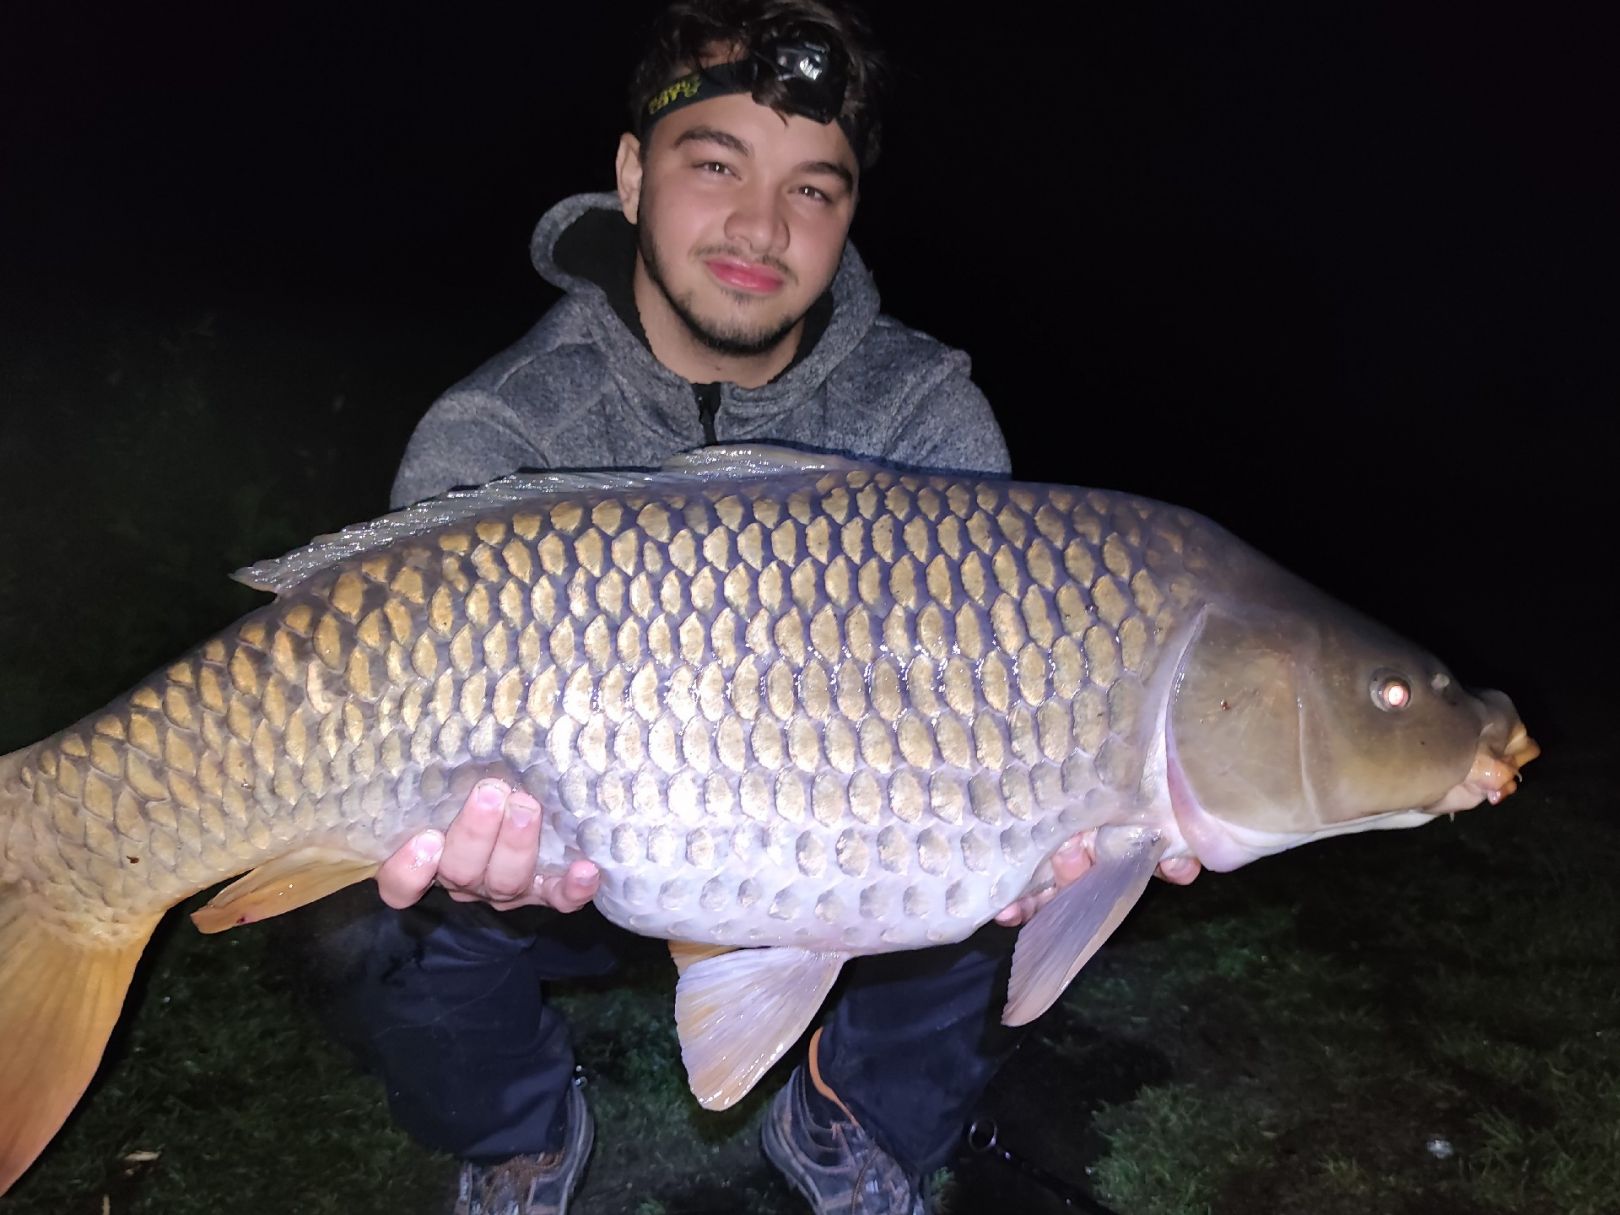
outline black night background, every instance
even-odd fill
[[[1022,1152],[1131,1211],[1592,1211],[1612,1209],[1620,1121],[1613,797],[1595,778],[1613,723],[1614,298],[1603,271],[1615,210],[1613,75],[1596,25],[1554,8],[1418,5],[991,6],[956,20],[940,5],[872,0],[873,17],[898,69],[883,158],[866,183],[853,235],[893,315],[969,352],[1024,478],[1132,490],[1206,513],[1310,580],[1435,649],[1469,682],[1508,690],[1546,751],[1514,799],[1423,831],[1329,842],[1179,891],[1157,890],[1097,963],[1095,1018],[1083,975],[1040,1049],[1025,1049],[996,1093]],[[638,3],[501,6],[13,6],[0,25],[0,754],[62,727],[259,601],[225,580],[233,568],[380,511],[410,429],[438,393],[523,333],[556,297],[527,261],[531,226],[562,195],[609,188],[636,28],[654,6]],[[209,1115],[166,1132],[158,1160],[121,1163],[156,1122],[161,1082],[118,1079],[145,1042],[188,1043],[185,1031],[124,1029],[101,1082],[6,1210],[207,1211],[211,1173],[228,1174],[246,1209],[435,1211],[445,1167],[389,1140],[387,1165],[313,1152],[285,1165],[209,1143]],[[1242,953],[1246,906],[1275,947],[1342,959],[1369,1017],[1344,1032],[1412,1047],[1376,1085],[1242,1070],[1231,1057],[1294,1059],[1236,978],[1222,1015],[1197,1016],[1210,986],[1147,997],[1148,969],[1216,946],[1174,937],[1190,914]],[[763,1175],[717,1183],[712,1170],[760,1168],[738,1123],[717,1139],[674,1088],[665,1114],[710,1157],[635,1171],[613,1165],[606,1120],[582,1211],[766,1211],[792,1201]],[[291,1006],[268,1033],[286,1060],[317,1053],[361,1106],[327,1115],[294,1102],[263,1143],[387,1136],[381,1102]],[[1187,1090],[1235,1123],[1277,1117],[1273,1154],[1194,1128],[1154,1182],[1117,1165],[1160,1150],[1127,1110],[1140,1089]],[[155,963],[131,1005],[233,983],[237,1002],[263,1002],[264,964],[207,972],[216,938]],[[1016,1173],[966,1159],[952,1211],[1061,1209]],[[251,1106],[297,1086],[247,1040],[220,1055],[233,1101]],[[1442,954],[1493,996],[1471,1021],[1431,969]],[[1564,1106],[1608,1134],[1584,1158],[1556,1122]],[[1537,1088],[1543,1065],[1596,1076],[1580,1094]],[[1423,1048],[1411,1026],[1450,1022],[1455,1033]],[[370,1169],[387,1176],[356,1199],[333,1198]],[[1466,1053],[1455,1042],[1471,1034],[1518,1054]],[[187,1105],[222,1081],[189,1072]],[[605,1093],[622,1058],[604,1044]]]

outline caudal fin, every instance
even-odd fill
[[[157,920],[113,945],[73,934],[67,928],[46,920],[23,887],[0,885],[0,1194],[4,1194],[40,1153],[66,1119],[93,1076],[120,1011],[135,965]]]

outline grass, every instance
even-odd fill
[[[1620,1183],[1620,904],[1613,878],[1620,852],[1604,791],[1602,730],[1567,735],[1510,803],[1411,832],[1333,840],[1180,890],[1156,886],[1113,941],[1023,1045],[984,1099],[1008,1146],[1039,1167],[1089,1187],[1119,1215],[1391,1212],[1400,1215],[1593,1215],[1614,1210]],[[380,495],[409,418],[379,432],[378,387],[319,352],[249,342],[239,325],[193,318],[100,328],[88,349],[7,349],[0,392],[36,407],[0,455],[10,560],[0,565],[0,750],[23,744],[86,712],[257,600],[224,572],[363,514]],[[324,1039],[264,925],[205,940],[177,915],[158,934],[102,1073],[66,1129],[2,1204],[7,1215],[210,1215],[233,1210],[435,1215],[444,1208],[454,1162],[421,1150],[391,1127],[380,1087]],[[757,1121],[781,1069],[732,1112],[703,1113],[686,1092],[673,1031],[670,963],[650,942],[615,977],[561,989],[601,1130],[580,1206],[583,1215],[682,1215],[792,1211],[793,1198],[757,1154]],[[962,1155],[944,1187],[951,1215],[1006,1209],[1037,1215],[1066,1209],[1027,1177],[984,1156]],[[351,405],[333,410],[340,381]]]
[[[1518,795],[1532,801],[1404,837],[1343,841],[1223,881],[1233,891],[1207,889],[1219,918],[1156,924],[1176,912],[1160,897],[1116,950],[1108,965],[1138,975],[1136,987],[1110,1008],[1086,1003],[1086,1014],[1125,1033],[1159,1030],[1173,1080],[1144,1088],[1098,1115],[1108,1147],[1094,1174],[1116,1208],[1138,1215],[1198,1211],[1600,1212],[1612,1210],[1620,1182],[1620,1050],[1613,1027],[1620,987],[1615,966],[1620,903],[1610,879],[1617,856],[1612,831],[1579,792],[1556,787],[1557,773],[1545,773],[1555,784]],[[1227,919],[1227,898],[1244,900]]]
[[[139,1212],[205,1215],[232,1209],[326,1212],[436,1210],[428,1195],[443,1195],[449,1163],[424,1154],[390,1126],[375,1087],[329,1047],[286,987],[275,983],[279,971],[261,930],[209,941],[172,919],[152,952],[102,1075],[45,1158],[4,1201],[10,1212]]]

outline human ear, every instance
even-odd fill
[[[616,173],[617,191],[625,218],[633,224],[637,222],[643,171],[640,141],[632,134],[626,132],[621,137],[616,158]]]

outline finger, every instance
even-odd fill
[[[1049,887],[1036,894],[1023,896],[997,914],[996,922],[1005,926],[1016,927],[1027,921],[1037,910],[1054,896],[1056,889]]]
[[[583,906],[593,898],[599,887],[600,877],[597,866],[589,861],[577,860],[571,863],[565,875],[562,894],[568,906],[559,906],[559,910],[574,911]]]
[[[475,890],[481,883],[500,832],[504,817],[504,803],[511,788],[499,780],[484,780],[476,785],[445,833],[444,849],[438,865],[438,882],[453,890]]]
[[[414,905],[434,883],[437,871],[437,864],[444,845],[444,838],[438,831],[429,830],[421,833],[399,849],[380,866],[376,877],[380,895],[388,906],[399,909]]]
[[[577,911],[592,899],[599,886],[599,871],[590,861],[574,861],[566,873],[534,877],[531,886],[521,894],[507,898],[499,898],[477,891],[450,891],[450,897],[457,902],[484,902],[501,912],[527,906],[545,906],[561,912]]]
[[[599,873],[596,866],[588,861],[579,860],[572,863],[564,874],[545,877],[536,881],[537,901],[551,907],[560,912],[570,913],[578,910],[591,900],[599,885]]]
[[[1162,861],[1158,867],[1158,876],[1168,882],[1180,885],[1187,885],[1197,878],[1203,867],[1196,857],[1179,857]]]
[[[1057,888],[1067,886],[1088,871],[1092,864],[1091,841],[1095,838],[1094,833],[1088,832],[1075,835],[1066,840],[1052,856],[1053,877]]]
[[[505,811],[482,880],[482,887],[493,903],[517,899],[531,892],[537,864],[541,821],[541,808],[532,796],[522,791],[515,791],[505,800]]]

